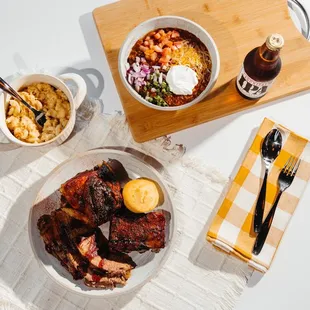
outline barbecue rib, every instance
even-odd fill
[[[96,239],[96,234],[86,238],[82,238],[81,242],[77,245],[81,255],[89,260],[90,266],[88,273],[85,278],[86,279],[85,284],[94,287],[102,287],[105,283],[109,286],[115,287],[115,285],[126,281],[130,276],[131,270],[135,267],[135,263],[131,259],[130,257],[124,254],[117,253],[111,254],[113,255],[108,254],[106,258],[102,258],[98,253],[99,250],[97,246]],[[109,257],[115,258],[115,260],[110,260]],[[95,275],[95,277],[90,277],[90,275]],[[106,245],[108,241],[105,239]]]
[[[112,288],[119,284],[124,285],[130,276],[130,272],[136,265],[128,255],[121,253],[113,252],[109,252],[108,241],[104,236],[99,228],[94,229],[71,217],[60,208],[49,215],[43,215],[38,221],[38,228],[45,244],[46,250],[60,261],[62,265],[68,270],[75,280],[84,278],[85,284],[92,287],[108,288]]]
[[[85,275],[84,280],[85,285],[90,287],[99,288],[108,288],[112,289],[117,285],[122,285],[122,286],[126,284],[127,279],[126,279],[122,277],[110,277],[106,275],[97,274],[94,270],[89,270],[87,274]]]
[[[82,279],[89,265],[88,260],[81,255],[75,246],[75,242],[79,237],[91,234],[94,230],[83,223],[71,217],[59,208],[50,215],[44,215],[39,218],[37,225],[41,236],[45,244],[46,251],[51,254],[60,261],[63,266],[67,269],[74,279]]]
[[[44,215],[39,218],[37,225],[45,245],[46,251],[58,259],[61,263],[75,279],[84,279],[85,285],[97,288],[113,288],[117,285],[125,285],[136,265],[127,253],[134,251],[144,252],[148,250],[158,252],[165,247],[165,232],[166,224],[169,220],[164,211],[153,212],[145,214],[139,214],[133,213],[126,209],[123,203],[120,181],[124,185],[129,178],[125,168],[115,160],[107,163],[103,161],[101,165],[96,167],[92,170],[84,171],[62,184],[60,189],[61,195],[60,208],[54,211],[49,215]],[[109,242],[104,236],[98,226],[111,220]],[[112,163],[117,168],[115,173],[111,167]]]
[[[165,236],[166,216],[161,212],[153,212],[145,214],[138,214],[122,209],[122,210],[113,215],[110,224],[110,229],[109,246],[111,250],[127,253],[134,251],[144,252],[151,249],[154,252],[159,252],[161,248],[165,248]]]
[[[62,206],[66,208],[65,212],[71,216],[93,227],[96,227],[110,220],[110,218],[113,212],[121,207],[122,197],[120,184],[116,179],[113,171],[109,164],[103,161],[102,165],[98,166],[91,170],[80,173],[63,184],[62,183],[60,191],[62,195]],[[70,212],[69,208],[73,208]]]

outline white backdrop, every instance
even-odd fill
[[[17,71],[34,68],[46,68],[50,70],[65,71],[74,71],[88,77],[89,96],[98,97],[103,101],[105,113],[121,109],[121,105],[105,59],[101,45],[91,15],[93,9],[108,2],[96,0],[81,1],[73,0],[55,0],[51,2],[39,0],[11,0],[2,2],[0,9],[0,25],[2,40],[0,55],[0,76],[6,78]],[[258,127],[264,117],[270,117],[287,126],[300,134],[310,137],[309,117],[310,113],[310,94],[307,92],[278,102],[269,104],[264,107],[232,115],[173,135],[171,140],[175,143],[182,143],[186,145],[188,154],[199,157],[211,166],[217,167],[227,178],[234,170],[253,130]],[[307,266],[310,260],[310,237],[309,228],[310,210],[309,206],[310,198],[310,188],[308,187],[286,232],[271,269],[262,279],[257,273],[249,280],[248,287],[244,292],[236,309],[240,310],[283,309],[310,309],[309,287],[310,270]],[[308,6],[310,1],[304,0]],[[2,161],[1,166],[7,164]]]

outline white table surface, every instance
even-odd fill
[[[2,41],[0,52],[0,76],[7,77],[17,71],[44,68],[51,71],[57,68],[67,71],[73,71],[85,75],[93,74],[104,80],[97,85],[96,79],[93,75],[88,82],[90,96],[101,98],[104,104],[104,112],[111,112],[122,109],[120,101],[106,61],[92,17],[91,13],[93,9],[109,2],[96,0],[79,1],[75,0],[55,0],[51,1],[33,0],[12,0],[0,2],[0,25]],[[228,178],[239,160],[240,155],[247,143],[253,129],[259,126],[264,117],[271,117],[295,131],[310,138],[310,92],[269,104],[264,107],[239,113],[180,132],[173,135],[173,142],[186,144],[189,154],[204,159],[205,163],[218,168]],[[309,229],[310,211],[310,187],[308,187],[284,236],[271,269],[267,274],[262,277],[258,274],[254,274],[236,306],[237,310],[273,309],[290,310],[294,308],[299,310],[310,309],[310,288],[309,284],[310,274],[310,233]]]

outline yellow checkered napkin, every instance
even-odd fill
[[[264,119],[252,144],[222,204],[213,221],[207,234],[207,240],[211,242],[215,247],[230,253],[246,261],[252,267],[262,272],[266,272],[269,268],[286,227],[298,203],[310,177],[310,146],[309,141],[301,137],[282,126],[268,119]],[[265,168],[260,155],[261,145],[264,138],[272,128],[278,128],[282,134],[283,140],[282,150],[272,166],[268,179],[264,219],[266,217],[275,199],[278,189],[277,181],[280,171],[290,156],[300,157],[302,161],[293,183],[283,194],[278,205],[269,233],[264,246],[260,254],[256,256],[252,254],[252,250],[255,240],[256,235],[253,231],[253,225],[254,211],[261,184],[264,171]]]

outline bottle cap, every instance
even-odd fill
[[[277,51],[281,49],[283,47],[284,43],[284,38],[279,34],[272,34],[266,38],[266,44],[267,48],[273,51]]]

